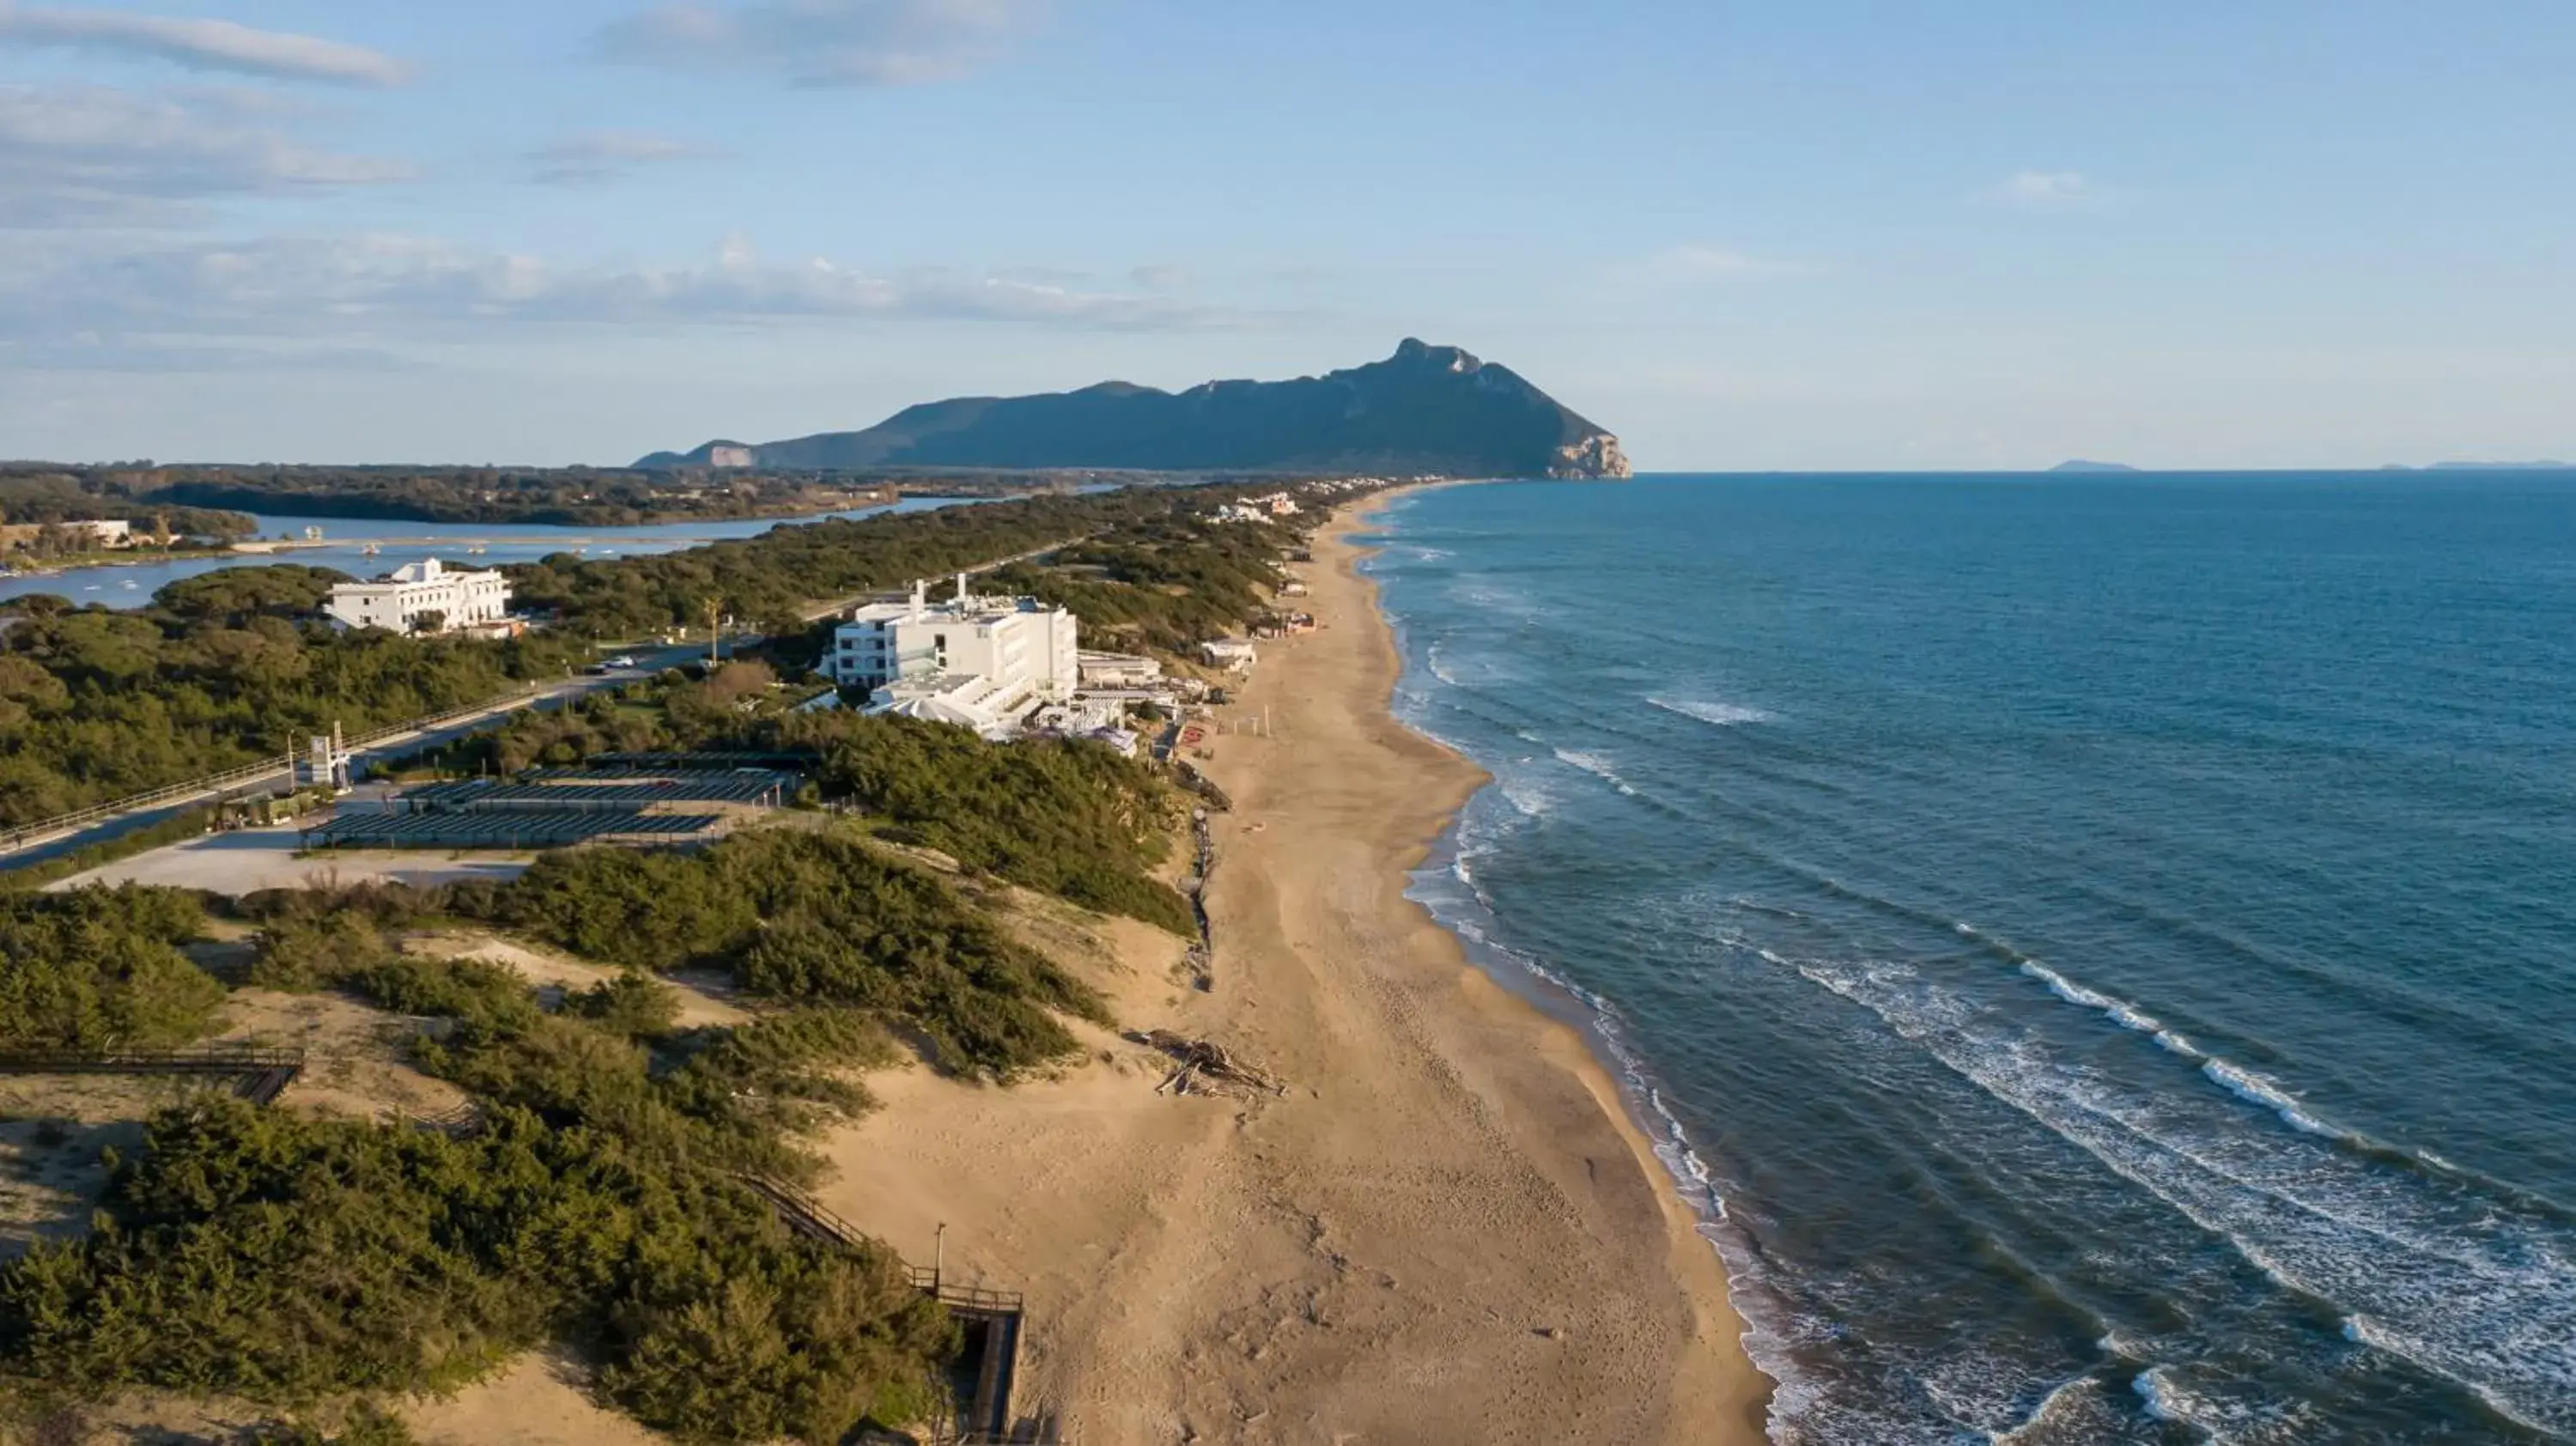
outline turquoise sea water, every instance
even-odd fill
[[[2265,475],[2112,478],[1650,478],[1623,485],[1506,483],[1411,494],[1383,513],[1378,576],[1407,660],[1398,711],[1495,773],[1415,892],[1499,970],[1538,969],[1585,1001],[1706,1218],[1779,1393],[1772,1434],[1792,1442],[2528,1442],[2576,1437],[2576,475]]]

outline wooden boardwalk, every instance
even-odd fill
[[[1052,1430],[1037,1421],[1023,1423],[1014,1416],[1012,1404],[1025,1310],[1022,1294],[952,1284],[930,1268],[907,1266],[912,1286],[944,1305],[965,1330],[967,1344],[962,1363],[971,1363],[974,1383],[951,1446],[997,1446],[1016,1441],[1054,1440]],[[820,1242],[854,1250],[870,1245],[869,1237],[805,1193],[777,1180],[747,1175],[740,1178],[769,1201],[792,1231]]]
[[[218,1045],[184,1049],[83,1051],[71,1050],[0,1051],[0,1074],[173,1075],[235,1078],[235,1093],[259,1105],[271,1104],[301,1073],[307,1060],[304,1050],[235,1045]]]

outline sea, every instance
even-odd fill
[[[1400,716],[1492,773],[1412,890],[1482,960],[1590,1027],[1723,1259],[1755,1362],[1777,1382],[1769,1431],[1781,1443],[2539,1442],[2576,1440],[2576,472],[2082,476],[1655,476],[1622,483],[1496,483],[1405,493],[1377,516],[1372,573],[1401,641]]]

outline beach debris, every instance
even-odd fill
[[[1156,1088],[1156,1094],[1231,1093],[1239,1095],[1285,1096],[1286,1084],[1268,1072],[1233,1057],[1223,1046],[1210,1041],[1190,1039],[1173,1032],[1159,1029],[1147,1032],[1141,1040],[1179,1062]]]

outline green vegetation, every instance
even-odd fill
[[[519,600],[538,611],[558,613],[568,627],[592,636],[625,637],[703,622],[708,601],[774,635],[789,636],[806,629],[798,610],[810,603],[888,589],[1092,534],[1142,518],[1166,515],[1196,495],[1159,489],[1073,496],[1049,496],[775,529],[758,537],[654,556],[586,561],[564,553],[509,570]]]
[[[671,749],[811,750],[821,758],[813,779],[823,799],[848,803],[873,821],[882,837],[943,852],[967,867],[1104,912],[1129,915],[1187,935],[1195,927],[1185,900],[1150,873],[1165,857],[1185,806],[1155,768],[1086,740],[1030,740],[996,745],[965,730],[913,719],[836,711],[785,713],[766,666],[735,662],[703,681],[668,678],[597,695],[560,712],[527,715],[443,752],[438,762],[450,771],[511,773],[530,766],[573,763],[601,751]]]
[[[221,1012],[225,990],[176,948],[203,933],[203,914],[194,896],[177,891],[130,886],[55,894],[0,894],[0,1050],[170,1047],[185,1044],[212,1031]]]
[[[12,527],[35,526],[45,530],[17,544],[18,549],[45,561],[100,552],[103,546],[84,529],[66,528],[61,524],[93,520],[126,520],[140,533],[154,533],[165,527],[176,538],[232,539],[255,529],[255,520],[240,513],[147,502],[104,485],[92,486],[92,479],[109,475],[107,469],[68,469],[20,465],[0,465],[0,523]]]
[[[149,466],[28,469],[14,476],[0,473],[0,508],[17,521],[12,488],[82,510],[67,515],[143,518],[162,510],[198,516],[205,509],[228,509],[240,533],[255,525],[246,514],[460,523],[525,523],[593,526],[785,516],[866,505],[871,499],[840,480],[809,473],[728,474],[721,479],[615,470],[382,467]]]
[[[838,1440],[863,1418],[900,1419],[919,1410],[931,1370],[954,1349],[943,1311],[913,1291],[890,1252],[829,1249],[793,1236],[750,1188],[601,1122],[553,1128],[528,1111],[494,1107],[470,1137],[309,1118],[211,1095],[154,1116],[141,1158],[120,1170],[96,1230],[80,1242],[41,1247],[0,1271],[0,1373],[19,1396],[89,1398],[140,1385],[299,1407],[354,1393],[389,1395],[458,1387],[546,1340],[569,1340],[599,1356],[604,1393],[642,1420],[695,1441]]]
[[[478,1125],[462,1135],[299,1116],[209,1094],[154,1116],[140,1156],[119,1166],[91,1235],[0,1265],[0,1397],[36,1410],[145,1386],[304,1410],[346,1400],[454,1388],[547,1341],[567,1342],[598,1362],[602,1393],[643,1421],[692,1441],[839,1440],[865,1418],[893,1424],[922,1414],[956,1339],[943,1310],[917,1293],[890,1251],[823,1246],[791,1233],[743,1174],[809,1179],[817,1166],[796,1138],[869,1102],[844,1069],[888,1061],[893,1046],[875,1016],[837,1007],[777,1013],[735,1028],[679,1029],[670,987],[635,974],[571,995],[551,1014],[516,973],[490,962],[404,955],[380,931],[450,905],[435,891],[373,888],[260,895],[244,905],[264,925],[254,979],[283,986],[344,988],[389,1011],[448,1021],[413,1044],[417,1063],[473,1095]],[[178,896],[131,890],[70,895],[65,919],[120,917],[137,933],[178,934],[191,918]],[[376,1444],[402,1440],[391,1421],[361,1404],[335,1438]],[[171,1010],[197,994],[162,978],[135,984]],[[336,1439],[300,1422],[275,1428],[278,1441]]]
[[[845,797],[866,813],[891,821],[880,831],[888,838],[936,849],[975,869],[1102,911],[1125,914],[1187,935],[1195,926],[1185,900],[1147,872],[1165,856],[1182,811],[1172,791],[1149,766],[1086,740],[1033,740],[995,745],[963,729],[908,718],[827,713],[793,718],[776,736],[823,750],[818,776],[827,796]]]
[[[723,968],[747,991],[769,999],[859,1011],[919,1035],[946,1069],[1000,1079],[1066,1054],[1075,1044],[1051,1009],[1106,1020],[1102,1004],[1090,990],[971,910],[935,874],[889,859],[852,837],[772,829],[738,836],[701,853],[648,853],[598,849],[548,853],[523,878],[497,888],[449,890],[450,907],[496,920],[590,958],[662,972],[683,968]]]
[[[1086,646],[1186,655],[1205,639],[1228,633],[1268,607],[1265,593],[1282,581],[1275,561],[1293,537],[1279,528],[1162,517],[1145,519],[1036,563],[999,570],[990,581],[995,590],[1028,594],[1071,610],[1081,619]]]
[[[343,633],[276,615],[321,581],[307,569],[245,569],[211,574],[166,588],[153,607],[133,612],[70,608],[55,597],[18,599],[19,620],[0,637],[0,827],[20,825],[204,774],[275,758],[336,723],[355,733],[493,697],[526,680],[563,676],[570,655],[561,643],[537,637],[496,643],[395,637],[378,632]]]
[[[332,632],[312,615],[339,573],[290,565],[229,569],[172,584],[141,612],[80,608],[43,594],[14,601],[15,624],[0,634],[0,827],[18,825],[283,753],[335,721],[354,733],[495,696],[520,682],[560,676],[581,655],[568,638],[631,636],[702,622],[710,602],[784,640],[782,658],[812,657],[819,634],[796,614],[810,602],[892,587],[1028,550],[1089,538],[1048,565],[1007,568],[996,580],[1077,608],[1097,641],[1175,651],[1251,616],[1285,535],[1273,528],[1209,526],[1190,515],[1231,494],[1225,489],[1134,489],[1113,493],[1042,497],[778,529],[764,536],[652,557],[586,561],[565,554],[510,570],[520,605],[559,617],[556,632],[503,643]],[[631,747],[661,735],[636,716],[591,710],[526,756],[572,755],[595,742]],[[691,718],[683,702],[676,731],[735,726],[737,718]]]

